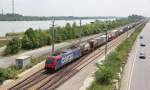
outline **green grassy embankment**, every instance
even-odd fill
[[[87,90],[111,90],[113,86],[113,81],[114,79],[119,80],[119,84],[120,83],[120,79],[118,77],[117,73],[118,73],[122,72],[120,71],[120,67],[124,67],[125,64],[127,60],[129,52],[130,52],[133,45],[137,37],[144,27],[145,25],[140,26],[142,27],[137,28],[137,29],[132,35],[116,48],[116,50],[110,53],[107,57],[103,64],[104,65],[97,65],[98,67],[98,69],[95,74],[95,79],[93,83],[92,83],[90,87],[87,88]]]

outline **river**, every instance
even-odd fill
[[[52,24],[51,21],[0,21],[0,36],[5,36],[6,33],[11,32],[23,32],[27,30],[27,29],[31,27],[31,28],[36,29],[40,29],[38,28],[43,29],[48,29],[51,25]],[[55,23],[57,26],[63,26],[67,23],[73,24],[71,23],[76,22],[78,26],[79,24],[79,20],[68,20],[70,21],[66,20],[56,20]],[[82,20],[82,24],[86,24],[94,21],[96,20],[90,19],[86,20]],[[104,20],[106,19],[99,19],[103,21]]]

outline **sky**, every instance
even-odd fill
[[[150,16],[150,0],[14,0],[15,2],[15,13],[18,13],[23,15],[32,16],[127,16],[132,14],[136,14],[146,16]],[[0,0],[0,14],[2,10],[3,7],[4,13],[11,13],[12,11],[12,0]]]

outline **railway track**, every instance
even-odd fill
[[[14,89],[12,90],[22,87],[24,85],[29,83],[33,81],[32,80],[36,79],[37,78],[46,71],[43,69],[33,74],[32,77],[29,77],[15,85],[16,86],[12,86],[14,87],[7,90],[9,90]],[[27,83],[27,81],[28,81],[28,82]]]
[[[104,54],[104,48],[105,50],[104,46],[103,46],[89,54],[86,55],[82,57],[78,60],[74,62],[55,73],[51,73],[49,74],[43,69],[38,72],[34,74],[32,75],[34,76],[29,77],[16,85],[10,88],[9,90],[52,90],[56,88],[67,80],[81,70],[90,63],[98,57],[103,54]],[[126,38],[126,33],[125,33],[121,35],[116,39],[115,39],[108,43],[108,49],[110,49],[115,46],[117,46],[120,42],[121,41]],[[130,30],[129,32],[131,33],[134,32]]]
[[[87,61],[87,59],[86,59],[83,60],[79,62],[79,59],[78,62],[74,62],[76,63],[72,65],[67,67],[67,68],[64,69],[60,72],[52,76],[48,76],[50,77],[44,79],[35,85],[33,83],[33,86],[31,87],[26,88],[28,87],[24,88],[21,89],[25,90],[28,89],[29,90],[33,89],[31,90],[35,89],[33,90],[37,89],[38,90],[38,89],[42,90],[46,90],[47,88],[47,86],[52,86],[55,82],[56,84],[58,80],[59,81],[65,74],[66,76],[66,73],[73,71],[79,67],[80,66],[84,64],[85,62],[85,60]],[[82,59],[86,57],[87,56],[83,57]],[[91,58],[94,56],[89,57]]]

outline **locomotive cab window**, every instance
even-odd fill
[[[50,59],[47,59],[46,62],[48,64],[50,64],[54,63],[54,60]]]
[[[46,62],[48,64],[52,64],[53,62],[53,61],[48,59]]]

